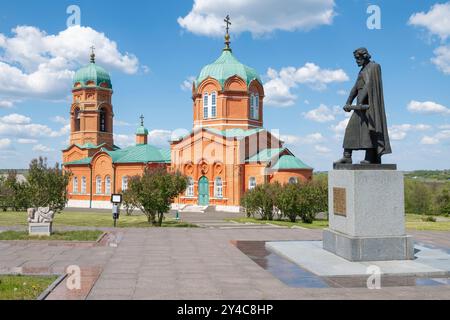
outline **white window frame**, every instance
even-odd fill
[[[106,176],[105,179],[105,194],[107,195],[111,195],[111,178],[110,176]]]
[[[82,178],[81,187],[81,194],[86,194],[87,192],[87,181],[86,177],[83,176]]]
[[[253,119],[258,120],[259,120],[259,95],[257,94],[255,94],[254,99],[254,114]]]
[[[190,177],[188,179],[188,185],[186,191],[186,197],[194,197],[194,179]]]
[[[256,188],[257,184],[256,182],[256,178],[254,177],[250,177],[249,179],[248,190],[252,190]]]
[[[96,194],[98,195],[102,194],[102,184],[103,184],[101,176],[97,176],[96,179]]]
[[[75,194],[79,193],[78,192],[78,177],[74,177],[73,180],[73,188],[72,192]]]
[[[128,176],[123,176],[122,179],[122,191],[126,191],[128,188]]]
[[[223,198],[223,181],[221,177],[216,177],[214,181],[214,194],[215,198]]]
[[[216,92],[212,92],[210,96],[211,101],[210,101],[209,105],[210,109],[209,116],[211,118],[216,118],[217,116],[217,94]]]
[[[205,92],[203,96],[203,119],[208,119],[209,117],[209,96],[208,92]]]

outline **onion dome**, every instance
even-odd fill
[[[112,89],[112,85],[110,76],[108,72],[103,68],[95,63],[95,53],[92,51],[90,64],[83,67],[76,72],[73,81],[73,88],[84,87],[89,87],[94,86],[103,88]]]

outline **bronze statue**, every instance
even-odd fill
[[[361,164],[381,164],[381,156],[392,153],[388,133],[383,93],[381,69],[380,65],[370,60],[371,56],[366,48],[360,48],[354,51],[354,56],[358,65],[361,69],[357,81],[350,94],[344,109],[344,111],[353,113],[346,129],[343,146],[344,150],[344,154],[343,158],[335,162],[335,164],[352,164],[352,154],[354,150],[366,150],[365,160],[361,161]],[[357,98],[357,104],[352,106],[352,102]]]

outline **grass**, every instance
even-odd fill
[[[328,221],[320,220],[315,221],[311,224],[309,224],[298,221],[294,223],[289,221],[282,220],[282,221],[277,220],[269,221],[264,221],[259,219],[253,218],[239,218],[235,219],[230,219],[227,221],[232,221],[240,223],[246,223],[267,224],[271,224],[281,226],[289,227],[291,228],[295,226],[298,227],[302,227],[310,229],[322,229],[328,227]]]
[[[428,221],[423,221],[424,216],[423,215],[411,214],[407,214],[406,224],[406,228],[408,229],[417,230],[440,231],[450,231],[450,221],[440,221],[436,222]]]
[[[50,236],[31,236],[25,231],[6,231],[0,233],[0,241],[5,240],[48,240],[71,241],[96,241],[100,236],[104,232],[97,230],[85,230],[81,231],[75,231],[55,232]]]
[[[450,231],[450,221],[438,221],[440,222],[423,221],[423,215],[406,214],[406,228],[410,230],[416,230],[439,231]],[[297,226],[298,227],[303,227],[309,229],[322,229],[328,227],[328,221],[318,220],[320,221],[315,221],[311,224],[308,224],[300,222],[299,221],[294,223],[287,221],[264,221],[259,219],[253,218],[239,218],[237,219],[230,219],[227,221],[234,221],[240,223],[272,224],[277,225],[289,227]]]
[[[6,276],[0,276],[0,300],[34,300],[47,288],[58,278],[55,276],[31,276],[11,275]]]
[[[56,215],[53,227],[67,226],[88,227],[112,227],[113,223],[112,214],[108,213],[88,212],[79,212],[67,211]],[[133,215],[131,216],[121,215],[117,223],[118,228],[144,228],[153,227],[148,222],[145,215]],[[24,226],[28,225],[27,220],[27,214],[24,212],[11,212],[0,212],[0,226]],[[161,227],[184,227],[182,228],[196,227],[196,225],[181,221],[166,218]]]

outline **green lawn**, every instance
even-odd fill
[[[418,215],[406,214],[406,228],[412,230],[418,230],[441,231],[450,231],[450,221],[432,222],[426,222],[422,221],[422,215]],[[233,221],[241,223],[251,223],[268,224],[272,224],[290,227],[296,226],[311,229],[320,229],[328,227],[328,221],[315,221],[311,224],[307,224],[300,222],[293,223],[286,221],[263,221],[259,219],[251,218],[241,218],[237,219],[231,219],[227,221]]]
[[[0,276],[0,300],[34,300],[47,288],[58,278],[55,276],[29,276],[9,275],[7,276]]]
[[[55,215],[54,227],[63,226],[95,227],[112,227],[113,223],[112,214],[108,213],[86,212],[77,212],[68,211]],[[27,220],[27,214],[24,212],[0,212],[0,226],[24,226],[28,225]],[[149,224],[145,215],[135,215],[131,216],[121,215],[119,220],[117,222],[117,227],[122,228],[132,227],[141,228],[151,227],[151,224]],[[166,219],[163,223],[163,227],[195,227],[197,226],[184,222],[166,218]]]
[[[54,232],[50,237],[46,236],[29,236],[28,231],[6,231],[0,233],[0,241],[3,240],[45,240],[74,241],[96,241],[104,232],[97,230],[84,230],[82,231],[76,231]]]
[[[314,221],[312,224],[308,224],[304,223],[298,221],[294,223],[287,221],[281,221],[277,220],[269,221],[264,221],[259,219],[251,218],[239,218],[237,219],[230,219],[227,221],[232,221],[240,223],[247,223],[266,224],[270,224],[289,227],[302,227],[310,229],[322,229],[327,227],[328,225],[328,221],[324,221],[322,220],[318,221]]]

